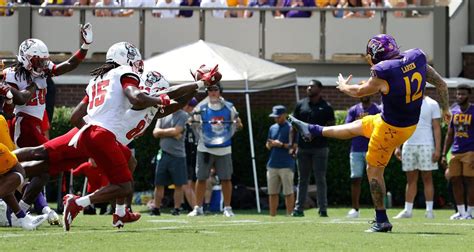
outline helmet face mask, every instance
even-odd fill
[[[41,40],[35,39],[27,39],[20,44],[18,53],[17,57],[18,61],[22,63],[23,67],[28,71],[35,77],[43,76],[45,69],[47,69],[50,62],[49,57],[49,52],[47,46]]]
[[[120,42],[111,46],[108,50],[106,56],[106,63],[115,63],[122,66],[129,66],[133,68],[133,71],[140,74],[143,73],[143,63],[141,55],[139,51],[133,44],[126,42]]]
[[[387,60],[399,55],[400,51],[398,46],[395,40],[391,35],[385,34],[380,34],[373,37],[368,41],[366,49],[367,57],[370,65],[376,64],[382,61]]]

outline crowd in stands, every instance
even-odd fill
[[[181,6],[196,7],[218,8],[235,7],[257,7],[261,8],[270,7],[303,7],[336,8],[341,10],[333,10],[333,16],[340,18],[371,18],[375,15],[375,11],[371,10],[349,11],[342,8],[361,7],[373,8],[376,7],[410,7],[426,5],[433,5],[434,0],[43,0],[20,0],[16,1],[12,0],[0,0],[0,6],[13,6],[17,4],[23,4],[40,5],[44,7],[51,5],[74,6],[118,7],[123,7],[123,9],[100,9],[94,11],[96,16],[129,16],[134,13],[134,9],[126,9],[126,7],[147,7],[176,8]],[[191,17],[193,14],[193,10],[185,10],[172,9],[168,10],[153,10],[153,16],[161,18]],[[252,16],[252,11],[246,10],[213,10],[213,16],[221,18],[248,18]],[[277,18],[303,18],[311,16],[311,12],[294,9],[289,11],[275,11],[273,15]],[[43,8],[38,10],[42,15],[49,16],[71,16],[74,10],[56,10]],[[406,16],[408,17],[421,15],[418,11],[405,12],[399,11],[394,14],[400,17]],[[9,15],[13,13],[12,9],[4,8],[0,10],[0,16]]]

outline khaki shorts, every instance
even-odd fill
[[[474,177],[474,151],[471,151],[463,153],[452,154],[451,160],[449,162],[449,174],[447,174],[451,177],[460,176],[470,177]]]
[[[279,169],[267,167],[267,178],[268,194],[271,195],[279,194],[280,193],[280,189],[283,185],[283,194],[285,195],[289,195],[293,193],[293,187],[294,173],[292,169],[288,168],[277,168]]]

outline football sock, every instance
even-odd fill
[[[316,124],[309,124],[308,129],[311,134],[311,135],[316,136],[322,136],[322,131],[324,127],[321,126]]]
[[[405,207],[404,209],[409,213],[411,213],[413,209],[413,203],[407,202],[405,202]]]
[[[426,211],[433,211],[433,201],[426,201]]]
[[[375,210],[376,214],[376,221],[377,223],[381,223],[388,222],[388,218],[386,212],[386,210],[384,209],[382,210]]]
[[[26,216],[25,212],[22,210],[18,211],[20,212],[15,213],[15,215],[18,219],[23,218]]]
[[[85,197],[81,197],[77,199],[76,200],[76,204],[82,207],[85,207],[91,204],[91,202],[89,196],[83,196]]]
[[[20,200],[19,205],[22,211],[23,210],[25,212],[27,212],[29,210],[30,206],[30,205],[26,203],[22,200]]]
[[[125,211],[126,205],[124,204],[122,205],[116,204],[115,213],[116,214],[120,217],[121,217],[125,216],[126,212]]]
[[[50,207],[48,206],[47,206],[43,208],[41,212],[44,214],[48,214],[52,211]]]
[[[46,203],[46,199],[43,194],[44,193],[40,193],[37,197],[34,203],[35,212],[38,213],[44,212],[43,211],[44,208],[48,206],[47,201]]]
[[[466,215],[465,214],[465,205],[463,204],[461,205],[457,205],[457,209],[459,214],[462,216]]]

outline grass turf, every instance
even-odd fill
[[[330,218],[319,218],[315,209],[305,211],[306,218],[285,217],[281,211],[277,217],[269,217],[266,211],[260,215],[253,211],[236,211],[235,218],[225,218],[221,214],[202,217],[171,216],[168,211],[157,217],[144,212],[139,222],[126,225],[123,229],[117,230],[111,226],[111,216],[85,216],[81,214],[75,219],[70,232],[65,233],[62,228],[45,224],[35,231],[24,231],[19,228],[0,228],[0,251],[148,251],[181,250],[206,251],[238,250],[255,251],[260,250],[309,251],[307,250],[338,251],[383,250],[396,251],[407,250],[411,251],[432,250],[472,251],[471,246],[474,235],[474,220],[450,221],[449,216],[454,212],[450,210],[435,210],[436,219],[425,219],[423,210],[415,210],[412,219],[391,220],[394,228],[392,233],[363,233],[370,226],[367,222],[373,218],[373,209],[362,209],[360,219],[346,219],[347,208],[330,209],[328,213]],[[401,209],[389,209],[389,216],[395,216]]]

